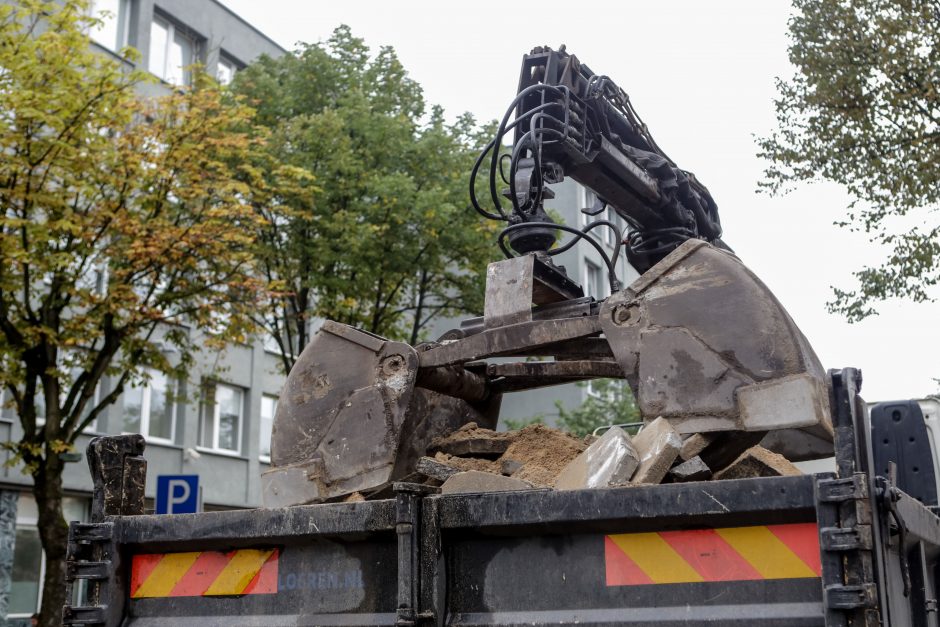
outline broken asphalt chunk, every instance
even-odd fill
[[[800,475],[803,473],[784,457],[759,446],[754,446],[743,453],[731,464],[714,475],[715,480],[735,479],[759,477],[788,476]]]
[[[441,485],[441,494],[480,493],[502,491],[525,490],[532,488],[531,484],[521,480],[492,473],[477,471],[466,471],[455,474]]]
[[[678,482],[701,481],[707,480],[711,477],[712,472],[699,456],[695,456],[689,460],[679,464],[670,469],[669,474],[673,481]]]
[[[428,457],[421,457],[416,466],[416,471],[425,476],[443,482],[461,471],[458,469],[441,462],[436,459]]]

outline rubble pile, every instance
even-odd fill
[[[527,487],[546,488],[553,487],[560,472],[588,448],[586,442],[567,433],[539,424],[530,425],[518,431],[498,432],[481,428],[475,423],[469,423],[454,433],[434,441],[428,452],[434,456],[420,459],[416,469],[431,479],[446,482],[453,476],[440,467],[459,472],[476,471],[506,476],[524,482]],[[433,466],[434,474],[427,473]]]
[[[729,438],[713,434],[696,434],[683,439],[664,418],[649,422],[638,434],[632,436],[619,427],[612,427],[599,437],[589,436],[583,440],[562,431],[540,424],[530,425],[518,431],[497,432],[469,423],[457,431],[433,442],[426,456],[420,459],[410,479],[438,486],[444,494],[484,492],[541,488],[563,490],[681,482],[797,475],[801,472],[782,456],[756,445],[748,438]]]

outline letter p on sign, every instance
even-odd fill
[[[196,513],[198,509],[198,475],[162,475],[157,477],[157,488],[155,513],[162,514]]]

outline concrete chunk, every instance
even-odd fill
[[[416,471],[425,476],[443,482],[461,471],[460,469],[452,467],[433,458],[427,457],[421,457],[416,466]]]
[[[675,482],[703,481],[711,478],[712,472],[700,457],[696,456],[689,460],[675,466],[668,473]]]
[[[532,486],[524,481],[501,475],[478,471],[466,471],[455,474],[441,485],[441,494],[476,493],[521,490],[531,489]]]
[[[565,467],[558,476],[555,483],[555,489],[562,490],[597,488],[603,488],[628,482],[639,464],[639,457],[627,433],[621,427],[612,427]]]
[[[507,476],[511,476],[523,467],[522,463],[513,459],[500,459],[500,473]]]
[[[749,478],[756,477],[793,476],[802,474],[800,470],[782,456],[772,452],[760,446],[754,446],[743,453],[733,462],[729,466],[713,475],[716,480]]]
[[[696,433],[684,439],[679,455],[682,460],[688,461],[698,456],[714,439],[714,435],[710,433]]]
[[[644,427],[633,439],[633,444],[639,454],[640,464],[631,481],[634,484],[657,484],[661,482],[677,457],[682,446],[682,441],[678,433],[666,419],[660,417]]]

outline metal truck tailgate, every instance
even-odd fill
[[[268,510],[264,509],[188,516],[144,516],[125,519],[121,534],[128,574],[126,614],[128,627],[185,626],[392,625],[395,621],[397,551],[393,500],[367,503]]]

